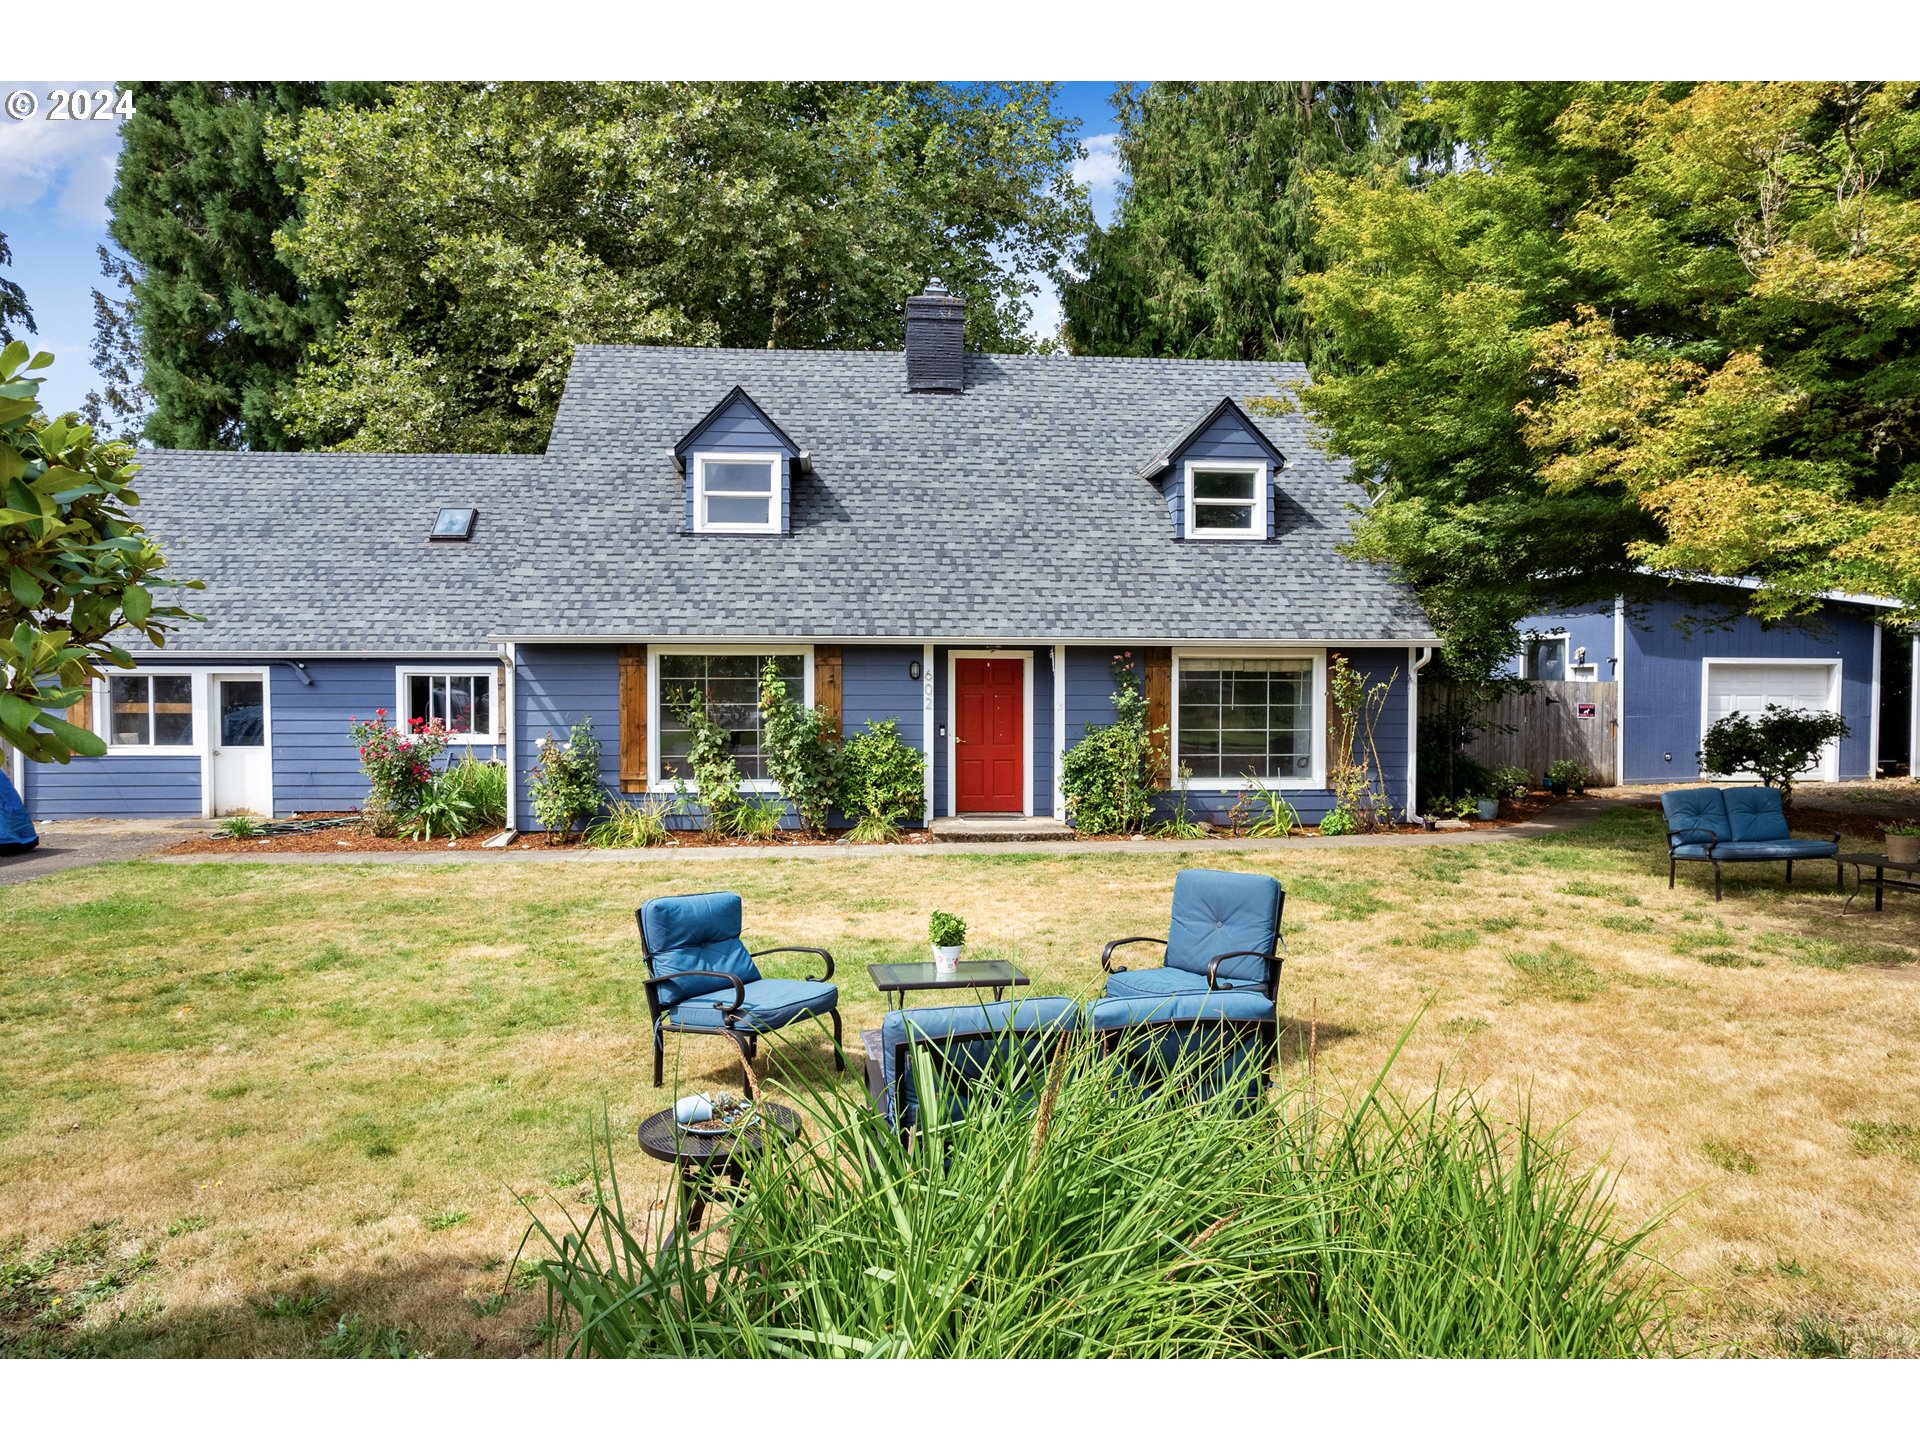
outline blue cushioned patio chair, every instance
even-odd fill
[[[1725,788],[1705,787],[1665,792],[1661,797],[1669,848],[1669,887],[1674,888],[1677,863],[1683,860],[1711,863],[1714,874],[1714,899],[1722,899],[1722,863],[1784,861],[1790,883],[1795,859],[1831,859],[1838,854],[1840,834],[1834,831],[1832,841],[1793,839],[1786,820],[1780,791],[1775,787],[1753,786]]]
[[[1096,1001],[1086,1009],[1086,1026],[1110,1054],[1117,1056],[1137,1082],[1148,1087],[1160,1085],[1190,1056],[1195,1062],[1181,1073],[1195,1101],[1236,1093],[1251,1102],[1263,1094],[1277,1051],[1278,1024],[1275,1006],[1255,989],[1188,992],[1169,996],[1108,997]]]
[[[1224,990],[1258,990],[1271,1003],[1276,1001],[1284,943],[1280,930],[1284,891],[1273,876],[1190,868],[1176,876],[1168,938],[1132,937],[1111,941],[1102,951],[1101,964],[1108,973],[1104,994],[1109,997],[1158,996]],[[1112,963],[1119,947],[1144,943],[1164,946],[1163,966],[1135,971]]]
[[[663,1084],[664,1035],[668,1031],[726,1036],[739,1050],[751,1090],[751,1057],[756,1053],[758,1036],[812,1016],[832,1019],[835,1069],[844,1070],[837,986],[829,983],[835,967],[830,952],[816,947],[782,946],[749,953],[741,940],[742,900],[735,892],[710,892],[649,900],[636,912],[648,974],[644,982],[653,1034],[654,1086]],[[824,962],[824,974],[796,981],[764,977],[755,961],[777,953],[809,954]]]
[[[1005,1073],[1037,1089],[1061,1037],[1079,1030],[1081,1007],[1069,998],[1041,996],[994,1003],[889,1011],[880,1027],[879,1074],[869,1073],[869,1087],[876,1109],[904,1136],[921,1125],[923,1097],[919,1095],[913,1059],[916,1051],[928,1057],[937,1078],[946,1120],[962,1118],[973,1086],[987,1075]]]

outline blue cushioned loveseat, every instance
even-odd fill
[[[1186,1076],[1203,1098],[1234,1092],[1257,1098],[1276,1052],[1277,1022],[1274,1003],[1253,988],[1172,995],[1102,998],[1084,1006],[1066,997],[1027,997],[1015,1001],[890,1011],[877,1032],[869,1032],[868,1081],[874,1107],[904,1135],[913,1132],[925,1118],[913,1056],[917,1050],[930,1061],[948,1121],[964,1115],[972,1087],[987,1075],[1006,1075],[1040,1093],[1050,1060],[1063,1038],[1097,1040],[1136,1083],[1151,1086],[1174,1069],[1184,1054],[1204,1048],[1207,1062]]]
[[[1678,861],[1710,862],[1714,872],[1714,895],[1717,902],[1722,898],[1721,864],[1735,862],[1785,862],[1787,878],[1790,882],[1795,859],[1831,859],[1838,853],[1840,836],[1836,831],[1830,841],[1792,838],[1786,819],[1780,790],[1771,786],[1705,787],[1665,792],[1660,798],[1667,826],[1670,890],[1674,885]]]
[[[1284,891],[1274,876],[1205,869],[1187,869],[1176,876],[1168,937],[1128,937],[1105,945],[1100,961],[1108,973],[1105,996],[1121,998],[1248,990],[1263,994],[1270,1004],[1277,999],[1283,941],[1280,931]],[[1113,956],[1121,946],[1151,944],[1165,947],[1161,967],[1135,970],[1113,964]]]
[[[636,913],[648,975],[644,983],[653,1035],[654,1086],[662,1085],[664,1034],[669,1031],[726,1036],[739,1050],[751,1089],[751,1061],[759,1036],[813,1016],[831,1019],[836,1069],[844,1070],[837,986],[830,982],[835,967],[830,952],[816,947],[782,946],[749,953],[741,940],[742,900],[735,892],[709,892],[649,900]],[[824,962],[824,973],[799,980],[764,977],[756,961],[776,953],[809,954]]]

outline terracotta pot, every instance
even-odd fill
[[[1889,834],[1885,837],[1887,858],[1895,863],[1909,865],[1920,864],[1920,835],[1903,835]]]

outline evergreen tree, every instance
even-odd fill
[[[120,300],[96,292],[96,364],[115,378],[93,409],[136,418],[144,406],[130,379],[137,374],[152,405],[142,430],[157,445],[185,448],[288,448],[293,444],[276,414],[283,389],[311,345],[331,331],[342,309],[341,291],[334,285],[305,283],[275,249],[275,232],[296,225],[297,167],[265,154],[267,122],[323,107],[375,104],[385,87],[366,83],[262,82],[134,82],[121,86],[134,95],[134,113],[124,124],[108,232],[124,258],[126,291]]]
[[[1297,292],[1297,278],[1322,267],[1325,253],[1316,237],[1307,180],[1314,173],[1353,174],[1405,163],[1412,147],[1434,147],[1433,126],[1405,123],[1411,87],[1373,82],[1238,81],[1217,83],[1163,82],[1117,91],[1118,151],[1126,172],[1125,188],[1111,226],[1091,232],[1077,267],[1082,274],[1061,290],[1069,345],[1080,353],[1223,359],[1285,358],[1319,363],[1327,359],[1327,336],[1310,325]]]
[[[14,327],[18,325],[29,333],[37,333],[37,328],[23,290],[18,283],[0,274],[0,346],[19,338]],[[10,246],[4,233],[0,233],[0,268],[13,264]]]

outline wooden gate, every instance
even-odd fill
[[[1618,685],[1611,681],[1535,681],[1527,691],[1507,695],[1492,703],[1477,719],[1484,726],[1465,747],[1467,753],[1493,769],[1513,764],[1526,770],[1537,786],[1550,763],[1566,758],[1586,765],[1594,785],[1617,784]]]

